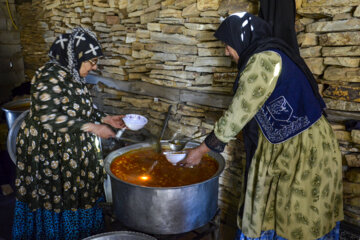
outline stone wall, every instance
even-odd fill
[[[18,86],[25,81],[24,74],[24,68],[23,59],[21,53],[20,37],[20,33],[17,27],[16,23],[18,19],[18,15],[16,12],[15,7],[14,0],[0,0],[0,104],[10,100],[11,96],[11,91],[14,87]],[[11,13],[12,21],[10,17],[9,12]]]
[[[178,130],[189,136],[198,136],[211,131],[214,123],[226,108],[231,98],[231,87],[236,74],[236,67],[224,53],[224,46],[213,38],[213,34],[219,23],[220,18],[237,11],[248,11],[256,13],[258,6],[257,1],[213,0],[79,0],[72,1],[61,0],[33,0],[32,3],[24,3],[18,6],[23,28],[21,34],[27,77],[31,78],[34,70],[46,61],[46,52],[57,34],[79,25],[92,29],[96,32],[103,46],[105,57],[100,60],[98,74],[104,79],[93,88],[95,102],[101,108],[108,113],[141,113],[149,118],[148,130],[155,134],[159,133],[169,105],[172,105],[169,127],[165,135],[166,139]],[[321,91],[327,101],[329,118],[332,122],[344,156],[344,186],[347,220],[359,226],[360,180],[360,130],[349,131],[345,127],[345,120],[360,120],[359,109],[359,62],[360,50],[359,17],[360,0],[298,0],[297,4],[298,12],[296,27],[302,55],[318,80]],[[244,150],[240,139],[230,142],[223,154],[227,161],[225,170],[220,179],[220,203],[223,226],[231,234],[235,228],[235,215],[242,188],[241,176],[243,171]],[[36,21],[29,23],[30,17],[34,17]]]
[[[360,1],[348,0],[331,0],[323,1],[317,0],[313,1],[309,0],[303,0],[301,6],[297,11],[299,17],[296,23],[296,27],[298,34],[298,41],[301,47],[301,54],[316,77],[322,90],[322,94],[327,105],[327,111],[329,120],[331,121],[340,145],[343,156],[345,211],[345,220],[354,224],[360,226],[360,131],[360,127],[356,121],[360,120],[359,88],[360,76]]]
[[[30,81],[34,74],[37,69],[44,63],[48,60],[47,54],[49,50],[50,45],[55,38],[55,32],[49,28],[49,23],[50,19],[45,20],[44,16],[45,12],[43,8],[42,1],[29,1],[17,6],[17,11],[20,18],[21,26],[21,33],[20,37],[22,46],[22,51],[24,59],[25,71],[25,76],[27,81]]]

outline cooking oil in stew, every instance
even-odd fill
[[[111,164],[110,169],[113,174],[122,180],[133,184],[150,187],[175,187],[188,185],[204,181],[212,177],[218,169],[218,164],[215,159],[207,155],[204,156],[200,164],[190,168],[172,165],[162,153],[158,153],[153,150],[153,148],[142,148],[134,150],[128,152],[115,158]],[[151,171],[151,167],[156,160],[157,163]]]

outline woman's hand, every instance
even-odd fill
[[[104,124],[97,124],[91,123],[87,123],[83,125],[81,129],[86,132],[90,132],[102,138],[106,139],[111,137],[115,137],[116,134],[115,133],[111,128]]]
[[[110,125],[111,126],[115,128],[121,129],[127,127],[122,119],[125,115],[108,115],[102,119],[103,122]]]
[[[198,146],[198,147],[188,150],[188,152],[186,158],[178,163],[180,165],[182,165],[186,167],[191,167],[200,163],[202,158],[204,154],[208,153],[210,150],[206,145],[204,142],[203,143]]]

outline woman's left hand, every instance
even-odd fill
[[[107,115],[107,116],[103,118],[103,122],[110,125],[111,126],[115,128],[121,129],[127,127],[122,119],[125,115]]]

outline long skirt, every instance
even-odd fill
[[[322,117],[305,131],[282,143],[274,144],[268,141],[260,131],[258,145],[250,166],[244,198],[240,204],[243,208],[243,213],[239,212],[238,219],[238,227],[245,236],[255,239],[259,238],[262,233],[275,230],[277,235],[287,239],[310,240],[316,240],[329,233],[335,227],[337,222],[343,220],[342,159],[338,144],[332,129],[326,118]]]
[[[286,240],[285,238],[278,236],[274,230],[270,230],[262,232],[260,237],[258,238],[249,238],[244,235],[241,230],[238,230],[235,240]],[[338,221],[336,225],[329,233],[317,239],[318,240],[338,240],[340,237],[340,224]]]
[[[38,240],[49,239],[49,240],[80,239],[102,232],[104,228],[104,222],[102,209],[98,205],[99,203],[104,201],[104,198],[98,200],[97,204],[93,207],[89,209],[79,209],[75,211],[67,210],[57,213],[53,211],[46,210],[41,208],[33,211],[24,203],[20,201],[16,201],[14,217],[13,231],[12,235],[13,239],[30,240],[34,239]]]

